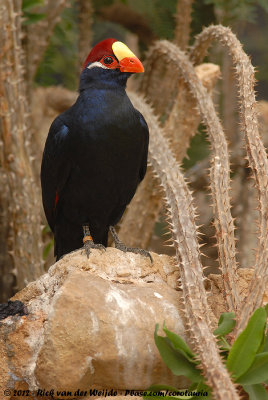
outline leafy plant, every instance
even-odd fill
[[[222,356],[225,361],[225,364],[235,383],[241,385],[248,394],[250,400],[268,400],[268,393],[263,385],[268,383],[268,331],[266,322],[268,314],[268,304],[265,308],[261,307],[256,310],[251,317],[246,327],[238,336],[232,346],[228,343],[228,336],[234,329],[236,323],[234,313],[223,313],[219,320],[217,329],[213,333],[217,338],[217,342]],[[149,392],[166,392],[165,398],[170,399],[191,399],[197,396],[197,392],[203,391],[202,397],[208,399],[212,398],[211,390],[205,383],[197,356],[188,346],[180,336],[168,330],[164,322],[163,327],[166,337],[158,336],[158,331],[159,325],[157,324],[155,329],[154,338],[157,347],[163,360],[173,373],[174,375],[187,377],[192,383],[188,389],[179,389],[166,385],[159,384],[150,386],[147,390],[147,394],[144,398],[149,397]],[[155,396],[154,394],[154,398],[163,397],[163,395]],[[204,397],[205,392],[208,394]]]
[[[246,21],[255,22],[257,9],[258,6],[262,8],[266,12],[268,12],[268,4],[266,0],[204,0],[205,4],[213,4],[218,11],[218,17],[223,24],[227,25],[236,21]]]
[[[38,22],[46,17],[46,14],[42,13],[32,12],[32,9],[36,7],[44,5],[43,4],[43,0],[23,0],[22,4],[22,8],[24,19],[23,25],[28,25],[33,24]]]
[[[43,252],[43,260],[46,260],[51,250],[53,249],[54,245],[54,239],[52,235],[51,237],[51,232],[52,234],[50,227],[47,225],[43,228],[42,233],[45,237],[49,237],[49,240],[45,246]]]
[[[56,25],[48,47],[44,55],[43,60],[38,69],[35,77],[35,81],[37,84],[42,86],[61,85],[71,90],[77,90],[79,70],[77,61],[78,47],[77,10],[73,7],[69,7],[64,9],[61,15],[61,19],[57,25]]]

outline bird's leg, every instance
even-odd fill
[[[138,248],[135,248],[127,247],[119,238],[114,227],[112,226],[109,227],[109,228],[114,240],[115,245],[115,249],[116,248],[124,252],[132,252],[138,254],[140,254],[146,257],[149,257],[152,264],[153,262],[153,260],[151,254],[146,250]]]
[[[104,246],[101,244],[95,244],[90,233],[89,227],[86,223],[84,226],[83,224],[83,230],[84,236],[83,238],[84,248],[86,252],[87,258],[89,258],[90,251],[91,249],[95,249],[106,250],[105,246]]]

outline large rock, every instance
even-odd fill
[[[172,258],[164,255],[153,254],[154,264],[150,263],[149,259],[132,253],[125,254],[113,248],[108,248],[104,253],[94,249],[88,260],[82,250],[68,255],[51,267],[48,272],[35,282],[31,283],[13,298],[26,304],[29,312],[27,316],[9,317],[2,321],[0,334],[3,341],[0,347],[2,364],[2,378],[0,389],[11,388],[36,390],[41,387],[47,390],[55,389],[65,391],[87,390],[91,387],[120,390],[131,389],[145,389],[153,383],[164,383],[181,388],[187,384],[184,379],[174,377],[162,361],[153,339],[153,334],[156,322],[162,325],[164,319],[169,329],[184,336],[184,329],[181,314],[181,292],[177,291],[178,281],[178,271]]]
[[[15,400],[19,398],[36,399],[53,399],[64,398],[64,395],[57,396],[56,391],[69,391],[73,395],[65,398],[78,398],[75,394],[76,390],[85,391],[96,388],[107,390],[112,389],[117,391],[117,399],[124,395],[126,389],[143,390],[153,383],[164,383],[178,388],[187,387],[188,383],[181,377],[174,377],[162,361],[153,340],[155,324],[165,321],[168,328],[184,337],[185,333],[182,317],[181,293],[178,289],[179,272],[172,257],[153,254],[154,264],[150,263],[149,259],[132,253],[125,254],[113,248],[108,248],[104,253],[94,249],[88,260],[82,250],[68,255],[51,267],[47,273],[14,296],[13,300],[18,300],[26,304],[29,313],[25,316],[10,316],[0,322],[0,397],[6,390],[11,389],[11,395],[2,398]],[[223,292],[222,276],[212,274],[206,282],[209,302],[214,313],[210,317],[215,325],[220,314],[226,310]],[[248,269],[238,270],[239,277],[237,292],[244,296],[247,291],[253,272]],[[35,393],[39,389],[39,396],[14,396],[14,390],[29,390]],[[268,287],[262,302],[267,303]],[[54,398],[49,395],[50,390],[54,390]],[[90,400],[93,396],[83,398]]]

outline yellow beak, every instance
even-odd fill
[[[112,48],[114,54],[117,58],[119,62],[121,72],[126,72],[139,73],[144,72],[144,68],[141,62],[129,48],[123,43],[119,41],[113,43]]]

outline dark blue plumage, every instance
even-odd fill
[[[135,193],[137,186],[145,175],[147,163],[148,142],[149,138],[147,125],[142,115],[134,108],[125,91],[126,82],[131,73],[122,72],[118,69],[106,69],[95,67],[90,69],[85,68],[81,74],[80,87],[80,94],[75,104],[55,119],[50,128],[44,151],[41,170],[41,178],[43,203],[48,222],[55,237],[55,254],[58,260],[62,255],[83,246],[83,224],[88,224],[92,236],[95,243],[100,243],[106,246],[109,227],[118,223],[126,207]]]

